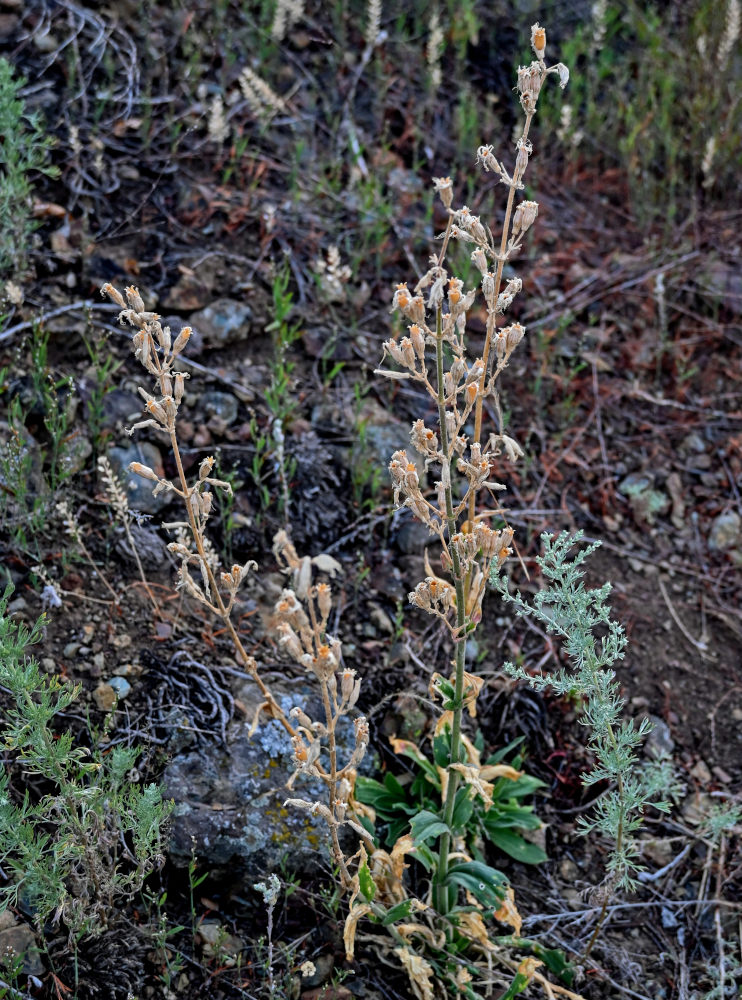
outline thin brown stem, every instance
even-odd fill
[[[483,404],[488,376],[489,362],[493,338],[497,327],[497,315],[494,309],[487,323],[485,343],[482,356],[483,369],[476,401],[474,431],[472,439],[472,443],[481,443]],[[506,207],[495,277],[494,300],[496,304],[501,289],[503,271],[506,258],[507,244],[515,194],[516,184],[515,179],[510,185]],[[469,501],[468,521],[471,526],[474,522],[476,503],[476,497],[472,495]],[[527,139],[534,111],[527,114],[521,141],[525,143]]]

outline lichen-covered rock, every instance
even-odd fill
[[[201,863],[216,869],[232,868],[237,878],[241,869],[249,879],[278,869],[284,862],[297,875],[314,875],[327,868],[329,857],[329,834],[323,819],[283,804],[291,796],[324,801],[321,785],[298,778],[292,790],[285,787],[293,771],[290,739],[277,721],[263,722],[251,739],[248,735],[250,714],[248,706],[248,720],[230,728],[227,745],[205,745],[174,757],[163,777],[165,795],[175,801],[171,825],[170,860],[177,865],[187,864],[194,850]],[[281,693],[273,686],[274,694],[286,713],[297,704],[315,718],[320,718],[310,688],[298,683],[291,693]],[[351,722],[343,720],[345,724],[338,733],[341,745],[339,764],[346,762],[354,739]],[[255,685],[246,685],[239,700],[255,702]]]

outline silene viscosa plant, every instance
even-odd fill
[[[433,760],[414,747],[414,759],[431,780],[421,800],[440,805],[416,812],[386,851],[374,837],[374,810],[357,795],[357,770],[368,744],[368,723],[356,716],[346,762],[340,762],[339,724],[344,716],[354,716],[361,684],[354,671],[343,666],[341,641],[327,633],[333,599],[329,582],[314,582],[314,571],[333,574],[326,557],[298,557],[286,530],[276,536],[274,552],[290,579],[276,606],[272,631],[288,655],[319,681],[323,710],[318,721],[297,706],[287,717],[261,678],[255,659],[247,654],[231,619],[238,591],[255,566],[251,561],[220,570],[205,533],[216,490],[230,491],[230,485],[212,476],[214,459],[204,457],[192,482],[186,476],[177,440],[177,418],[187,376],[176,368],[191,333],[186,326],[175,338],[145,306],[136,288],[126,288],[126,299],[109,284],[102,291],[121,307],[120,320],[134,327],[133,344],[137,358],[156,382],[156,396],[141,388],[147,414],[138,427],[151,427],[169,437],[177,471],[174,482],[135,462],[129,469],[154,483],[154,492],[172,491],[182,500],[186,519],[165,526],[181,533],[169,549],[181,559],[178,587],[221,619],[239,658],[263,693],[262,714],[279,722],[292,740],[296,772],[317,780],[327,793],[324,801],[288,800],[294,806],[324,817],[330,829],[331,854],[350,899],[344,937],[348,961],[352,960],[360,920],[383,926],[419,1000],[445,995],[477,998],[477,983],[509,1000],[534,981],[549,995],[577,996],[564,986],[548,982],[538,969],[544,965],[569,985],[572,976],[561,955],[519,938],[521,919],[505,876],[486,862],[472,834],[472,823],[487,836],[488,816],[514,810],[513,828],[528,828],[529,812],[517,804],[525,789],[522,773],[500,758],[481,760],[481,748],[463,729],[465,712],[474,717],[483,679],[466,669],[465,647],[481,620],[488,581],[499,574],[512,551],[513,532],[496,497],[506,487],[495,479],[498,470],[523,455],[519,443],[504,430],[496,384],[525,335],[524,326],[503,318],[522,286],[520,278],[503,279],[504,266],[517,254],[539,211],[536,201],[517,201],[532,150],[528,135],[543,83],[553,74],[564,88],[569,77],[565,66],[545,64],[546,31],[536,23],[530,37],[536,60],[518,70],[517,88],[525,117],[512,170],[495,157],[492,145],[480,146],[477,159],[484,170],[495,174],[508,191],[499,239],[465,207],[453,209],[453,183],[446,177],[434,182],[449,217],[440,250],[412,292],[405,283],[394,291],[393,306],[409,324],[406,337],[386,340],[383,354],[398,367],[379,369],[381,376],[416,383],[432,402],[438,418],[431,427],[421,418],[412,424],[411,442],[426,470],[435,472],[434,489],[426,496],[417,463],[403,450],[392,455],[390,467],[395,503],[411,510],[437,540],[439,568],[427,563],[427,575],[410,593],[410,603],[441,620],[454,650],[450,675],[432,674],[431,693],[443,706],[433,734]],[[451,239],[471,246],[471,259],[480,275],[479,288],[469,288],[445,266]],[[486,312],[486,335],[481,357],[469,358],[466,337],[467,314],[482,295]],[[428,871],[424,892],[416,897],[405,875],[411,857]],[[497,417],[497,427],[484,433],[482,411],[488,399]],[[515,931],[498,937],[495,920]],[[348,834],[359,849],[349,855]]]
[[[525,117],[512,171],[496,158],[491,145],[480,146],[476,158],[485,171],[493,172],[508,191],[499,241],[467,207],[454,208],[452,179],[440,177],[433,182],[449,216],[440,251],[412,291],[405,282],[394,291],[393,306],[409,325],[406,337],[386,340],[383,354],[398,367],[376,370],[383,377],[416,383],[432,401],[438,419],[432,427],[419,418],[411,426],[411,444],[428,469],[436,472],[432,500],[422,489],[419,466],[404,449],[393,455],[389,466],[396,505],[409,508],[438,540],[440,570],[427,563],[428,574],[409,595],[412,604],[442,621],[453,643],[453,669],[448,677],[433,673],[429,691],[443,706],[433,736],[433,761],[426,762],[418,747],[414,754],[423,772],[430,763],[430,785],[438,784],[441,808],[418,812],[390,852],[400,871],[405,853],[420,862],[429,872],[430,893],[408,911],[418,919],[395,925],[400,941],[394,951],[409,973],[416,995],[426,1000],[441,991],[473,997],[478,955],[486,958],[489,986],[505,986],[512,997],[534,979],[546,984],[537,969],[543,962],[529,957],[518,966],[492,934],[492,917],[520,931],[520,918],[505,876],[472,853],[468,827],[475,810],[486,818],[504,781],[518,782],[520,774],[500,762],[481,762],[479,749],[463,732],[464,713],[476,714],[476,702],[484,681],[466,669],[466,646],[481,620],[488,579],[498,573],[512,552],[513,532],[496,497],[506,487],[495,479],[498,470],[523,455],[519,443],[504,431],[496,384],[526,333],[522,324],[502,320],[523,285],[518,277],[503,283],[504,267],[518,252],[539,211],[536,201],[515,199],[522,189],[532,147],[528,136],[542,86],[552,73],[564,88],[569,72],[561,63],[550,67],[545,62],[546,31],[535,23],[530,40],[537,59],[518,70],[517,87]],[[447,268],[446,258],[451,239],[471,246],[471,259],[480,276],[479,288],[469,288]],[[486,312],[486,335],[481,358],[467,355],[467,315],[482,295]],[[351,918],[362,912],[378,917],[373,908],[378,895],[372,867],[378,852],[371,856],[371,875],[365,879],[361,868]],[[483,433],[483,406],[490,399],[499,425]],[[493,971],[495,957],[507,972]],[[394,926],[388,912],[381,922]]]

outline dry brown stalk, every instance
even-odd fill
[[[139,393],[145,401],[146,418],[133,426],[128,433],[143,427],[152,427],[168,435],[177,470],[177,484],[160,476],[152,469],[137,462],[129,464],[130,471],[154,483],[153,495],[174,491],[183,501],[187,520],[163,525],[172,529],[185,529],[190,535],[190,545],[178,540],[167,547],[181,560],[178,587],[204,605],[223,622],[241,662],[257,685],[264,700],[255,714],[253,730],[256,726],[261,712],[278,721],[293,739],[297,732],[260,676],[257,661],[245,649],[231,616],[239,588],[256,564],[250,561],[219,573],[218,582],[205,532],[213,501],[212,488],[232,493],[230,484],[213,477],[214,457],[207,457],[200,464],[196,481],[190,485],[185,474],[177,436],[177,414],[184,394],[186,374],[175,369],[176,360],[186,346],[191,334],[190,327],[184,327],[173,341],[169,327],[163,327],[156,313],[147,311],[137,288],[126,287],[126,299],[109,283],[101,290],[122,309],[118,319],[134,328],[133,341],[135,356],[155,380],[158,397],[153,396],[140,386]],[[200,584],[189,572],[192,565],[198,570]]]
[[[474,706],[481,684],[465,671],[465,642],[480,622],[486,583],[511,552],[513,528],[492,529],[485,521],[494,516],[506,519],[498,503],[489,510],[478,510],[478,499],[506,488],[490,478],[495,459],[504,454],[512,463],[523,453],[518,443],[500,428],[482,441],[483,401],[491,396],[499,413],[496,383],[526,333],[520,322],[498,327],[498,322],[523,286],[517,277],[502,285],[504,264],[520,250],[525,234],[537,218],[538,204],[524,199],[514,208],[515,193],[521,189],[532,148],[528,136],[540,90],[548,74],[555,73],[565,87],[569,72],[561,63],[549,68],[544,61],[546,30],[535,23],[530,38],[537,60],[518,70],[518,92],[527,119],[518,143],[512,176],[493,154],[492,146],[480,146],[476,158],[484,169],[496,173],[509,190],[499,248],[491,232],[466,206],[454,210],[451,178],[436,178],[435,187],[449,216],[441,251],[411,293],[406,284],[397,285],[392,304],[410,324],[405,338],[385,341],[384,352],[401,370],[378,369],[377,375],[418,382],[437,405],[438,427],[428,428],[421,419],[412,424],[411,443],[424,460],[426,471],[432,464],[440,470],[433,502],[423,495],[418,470],[405,451],[395,452],[389,465],[396,505],[407,506],[440,542],[443,578],[430,571],[409,596],[412,603],[445,621],[454,642],[455,666],[450,680],[433,680],[431,692],[447,704],[440,728],[450,732],[450,756],[442,820],[447,830],[440,835],[433,899],[438,913],[448,915],[453,901],[448,882],[449,861],[454,841],[452,830],[457,791],[463,780],[475,780],[475,766],[461,733],[463,711]],[[466,290],[462,281],[445,270],[446,253],[451,239],[473,244],[471,259],[479,272],[487,316],[485,345],[482,357],[469,361],[466,349],[466,318],[476,299],[477,288]],[[464,428],[473,414],[474,434],[468,438]]]
[[[132,536],[130,523],[131,519],[126,493],[116,475],[109,459],[105,456],[100,456],[98,463],[98,470],[112,508],[116,516],[123,527],[129,546],[137,565],[141,581],[158,618],[163,618],[161,609],[147,580],[137,547]]]
[[[296,775],[302,773],[319,780],[326,786],[329,805],[300,799],[288,799],[286,804],[323,817],[330,831],[333,858],[339,869],[344,889],[350,888],[353,881],[339,835],[340,828],[347,825],[373,849],[371,838],[354,817],[356,806],[353,798],[358,765],[364,756],[368,745],[369,731],[366,718],[359,716],[354,719],[355,744],[347,763],[341,767],[338,763],[337,727],[343,717],[351,714],[359,697],[361,682],[355,671],[342,666],[340,640],[327,634],[327,625],[332,606],[331,586],[326,583],[312,584],[311,559],[300,559],[286,532],[279,531],[274,540],[274,553],[292,574],[294,589],[285,589],[275,607],[275,630],[280,643],[294,660],[315,677],[320,686],[324,715],[324,721],[314,721],[300,708],[293,708],[290,715],[297,720],[298,731],[293,740]],[[319,758],[325,747],[329,760],[329,769],[323,766]]]

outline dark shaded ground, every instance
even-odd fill
[[[372,376],[389,329],[390,288],[420,272],[442,220],[431,209],[429,178],[457,170],[457,198],[489,218],[500,192],[468,168],[481,135],[507,137],[514,123],[510,64],[450,36],[443,71],[457,88],[468,85],[480,125],[470,136],[459,103],[431,100],[424,86],[423,15],[411,8],[383,21],[390,39],[363,62],[362,11],[314,12],[279,50],[268,38],[266,12],[235,3],[201,7],[113,4],[107,9],[37,1],[3,7],[3,51],[29,79],[26,101],[47,116],[63,176],[38,187],[40,238],[28,275],[10,275],[23,289],[24,303],[9,308],[0,340],[3,415],[24,391],[25,425],[41,449],[34,459],[48,472],[49,436],[29,378],[31,324],[39,315],[48,338],[48,369],[55,380],[71,376],[76,408],[64,442],[87,441],[91,449],[59,490],[75,506],[91,553],[122,601],[118,609],[85,600],[109,598],[63,532],[48,495],[35,530],[9,484],[0,546],[27,620],[41,612],[32,569],[39,562],[65,595],[36,655],[49,670],[84,685],[83,702],[67,722],[85,738],[87,710],[96,725],[102,717],[91,694],[116,666],[128,665],[132,692],[116,715],[113,735],[144,744],[141,771],[157,778],[165,762],[166,709],[182,703],[215,740],[226,718],[241,718],[225,674],[223,695],[211,699],[195,679],[185,691],[166,668],[179,647],[214,667],[230,654],[215,626],[175,595],[157,514],[144,525],[145,572],[172,625],[158,626],[94,472],[97,455],[123,443],[140,377],[122,331],[96,294],[101,282],[133,283],[175,327],[222,297],[250,306],[249,333],[228,346],[194,338],[188,359],[196,362],[180,434],[190,472],[210,452],[241,482],[234,508],[214,518],[214,542],[225,557],[255,558],[273,585],[277,575],[269,540],[283,521],[266,391],[276,365],[273,288],[286,259],[299,339],[288,348],[286,451],[291,463],[289,521],[299,551],[332,554],[344,566],[337,630],[364,675],[361,709],[370,713],[377,750],[427,696],[427,671],[444,669],[451,654],[436,628],[406,608],[406,594],[424,573],[420,542],[403,515],[389,516],[386,430],[423,415],[420,397]],[[527,455],[508,480],[511,515],[524,565],[533,568],[540,531],[580,530],[604,543],[590,563],[591,582],[613,581],[613,612],[625,625],[631,643],[620,676],[630,715],[654,717],[656,742],[670,749],[687,792],[669,817],[647,816],[644,859],[650,874],[683,857],[631,899],[619,898],[577,990],[587,997],[702,998],[713,987],[720,935],[727,944],[727,980],[738,965],[739,837],[729,835],[723,860],[698,827],[712,804],[738,798],[742,781],[742,696],[739,520],[742,437],[738,212],[709,211],[667,240],[634,226],[622,172],[565,162],[556,144],[537,132],[529,180],[541,211],[518,273],[526,292],[514,313],[529,332],[503,383],[503,408]],[[577,957],[593,930],[588,891],[603,879],[605,845],[576,837],[576,819],[589,805],[578,775],[590,762],[573,708],[515,686],[499,673],[504,658],[542,667],[561,662],[548,637],[503,613],[493,597],[479,638],[479,668],[488,681],[480,724],[489,749],[525,735],[529,770],[548,783],[538,802],[550,861],[535,870],[508,863],[526,933]],[[246,966],[232,970],[193,946],[189,930],[173,934],[168,947],[187,957],[166,991],[164,952],[154,944],[155,910],[134,906],[104,936],[80,948],[80,997],[251,997],[265,992],[264,911],[251,890],[208,879],[196,892],[196,919],[217,919],[246,942]],[[342,909],[328,882],[298,886],[276,913],[277,966],[295,971],[305,958],[342,970]],[[324,996],[407,997],[409,987],[360,934],[356,974]],[[235,81],[247,54],[289,105],[270,121],[257,122]],[[270,599],[256,582],[245,599],[241,629],[251,651],[270,669],[286,669],[260,621]],[[167,891],[168,918],[191,927],[184,871],[165,866],[150,891]],[[338,300],[328,300],[315,263],[335,244],[353,271]],[[47,943],[55,966],[32,996],[63,995],[73,973],[66,942]],[[207,138],[209,100],[219,88],[226,94],[231,136],[220,146]],[[239,409],[230,423],[204,413],[204,392],[226,392]],[[471,322],[472,355],[483,338],[482,315]],[[498,20],[499,39],[528,37]],[[46,488],[35,478],[28,504]],[[100,390],[102,363],[114,362]],[[97,345],[92,364],[83,337]]]

